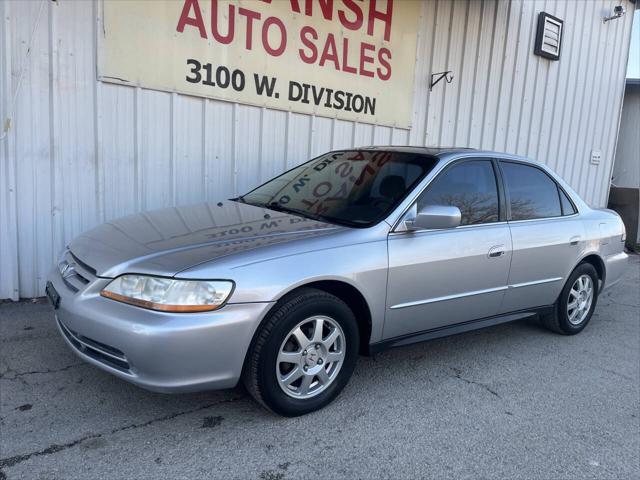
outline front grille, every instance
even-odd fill
[[[67,327],[63,322],[57,319],[59,326],[64,335],[75,348],[84,354],[104,364],[128,374],[131,374],[130,366],[126,357],[123,352],[115,348],[105,344],[80,335]]]
[[[73,254],[73,252],[69,251],[69,253],[76,264],[76,265],[80,267],[83,272],[84,276],[96,277],[97,273],[95,269],[86,264]]]
[[[75,293],[93,281],[97,275],[96,270],[91,267],[74,256],[71,251],[67,250],[58,265],[58,268],[65,284],[69,289]]]

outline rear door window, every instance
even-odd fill
[[[562,214],[566,216],[568,215],[572,215],[576,213],[576,210],[568,196],[560,187],[559,190],[560,194],[562,209]]]
[[[557,185],[545,172],[538,168],[522,164],[502,161],[501,164],[511,209],[511,220],[522,220],[557,217],[562,215],[561,203]]]

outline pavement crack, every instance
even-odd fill
[[[600,366],[600,370],[606,373],[608,373],[619,377],[632,382],[635,380],[629,376],[614,370],[608,369]]]
[[[640,306],[640,305],[636,304],[631,304],[617,301],[610,298],[607,298],[608,303],[603,305],[604,306],[610,306],[611,304],[615,304],[615,305],[628,307],[633,308],[639,308]]]
[[[480,386],[493,395],[501,399],[503,398],[494,390],[488,385],[484,383],[476,381],[463,377],[461,370],[455,368],[451,368],[454,372],[453,377],[463,381],[468,384],[471,384]]]
[[[35,457],[54,454],[74,447],[86,441],[95,439],[110,435],[116,434],[123,431],[132,430],[145,427],[160,422],[171,420],[181,416],[186,415],[208,409],[221,404],[230,403],[244,399],[244,395],[239,397],[234,397],[220,401],[204,405],[193,409],[176,412],[159,417],[140,423],[135,423],[116,428],[106,432],[89,434],[64,444],[53,444],[41,450],[5,458],[0,460],[0,470],[11,467]]]
[[[12,376],[0,375],[0,379],[7,380],[15,380],[21,377],[37,374],[43,374],[56,373],[66,371],[72,368],[88,365],[87,363],[81,362],[79,363],[73,364],[57,369],[35,370],[24,372],[17,372]]]

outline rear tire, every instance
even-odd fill
[[[350,308],[340,299],[324,291],[308,288],[304,288],[280,301],[261,326],[250,347],[243,374],[243,382],[247,390],[258,403],[278,414],[286,416],[299,416],[322,408],[334,400],[346,385],[354,369],[358,353],[359,335],[356,319]]]
[[[556,303],[553,313],[541,317],[541,322],[544,327],[559,334],[573,335],[582,331],[590,321],[597,302],[599,285],[599,279],[595,269],[590,263],[581,263],[574,270],[569,277]]]

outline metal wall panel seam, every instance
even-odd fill
[[[519,116],[516,131],[516,142],[514,152],[521,155],[526,155],[526,151],[523,151],[521,147],[521,139],[527,127],[523,128],[523,117],[527,103],[528,86],[530,79],[529,67],[533,60],[535,63],[537,60],[534,56],[532,61],[525,61],[525,69],[523,77],[523,84],[522,95],[519,110]],[[534,39],[535,23],[535,7],[530,10],[531,13],[528,24],[528,38],[526,48],[523,52],[527,53],[530,47],[533,43]],[[525,2],[525,5],[529,6],[530,2]],[[528,52],[528,55],[530,59],[530,52]]]
[[[603,165],[603,170],[608,173],[607,178],[608,180],[612,178],[618,139],[620,129],[625,91],[626,73],[629,58],[630,46],[632,35],[632,29],[634,18],[633,12],[628,12],[630,13],[627,17],[622,19],[625,24],[623,28],[619,28],[614,41],[614,53],[619,45],[626,49],[626,55],[622,56],[620,55],[613,59],[611,68],[609,70],[609,76],[607,80],[607,86],[612,85],[616,86],[612,97],[618,96],[619,101],[615,102],[608,99],[605,111],[606,118],[616,117],[616,122],[609,122],[607,129],[602,132],[604,138],[608,139],[607,151],[609,151],[611,159],[609,165]],[[611,181],[607,181],[605,185],[603,181],[599,186],[595,187],[599,190],[598,198],[600,199],[600,204],[604,204],[608,198],[611,185]],[[616,83],[616,77],[620,77],[620,82]]]
[[[520,7],[518,35],[515,44],[515,56],[513,72],[511,80],[512,84],[512,90],[507,125],[507,132],[505,142],[505,151],[510,152],[515,152],[518,137],[519,107],[522,101],[522,97],[524,89],[524,78],[521,73],[524,68],[524,64],[527,60],[528,55],[526,46],[528,37],[528,27],[530,27],[527,16],[527,12],[524,1],[519,0]]]
[[[417,100],[419,97],[419,87],[423,79],[420,57],[423,36],[420,30],[423,20],[424,11],[426,7],[426,2],[421,2],[420,12],[417,21],[418,23],[416,41],[416,48],[414,60],[415,68],[414,74],[413,97],[413,105],[411,121],[410,136],[413,140],[413,135],[418,127],[417,120],[420,108],[420,104]],[[354,122],[353,139],[354,147],[355,145],[356,131],[358,127],[358,122]]]
[[[558,150],[560,146],[560,135],[564,121],[566,110],[566,99],[569,86],[568,78],[572,71],[572,67],[575,55],[570,55],[568,59],[564,64],[560,63],[555,87],[553,107],[551,117],[549,120],[549,125],[550,133],[544,158],[547,158],[547,163],[551,168],[555,170],[558,164]],[[574,27],[570,37],[567,33],[567,23],[565,23],[563,35],[563,43],[561,46],[561,55],[563,50],[572,52],[576,34],[576,30]],[[562,101],[560,105],[556,100],[562,83],[564,90],[564,94],[562,94]],[[550,158],[554,141],[554,137],[558,139],[558,149],[554,150],[556,154]],[[560,114],[560,122],[557,123],[557,128],[554,128],[555,120],[558,111]],[[565,17],[566,15],[566,2],[565,4]],[[567,42],[570,42],[568,47]]]
[[[509,49],[514,51],[513,58],[513,65],[509,82],[508,83],[509,87],[508,104],[506,111],[506,121],[504,137],[502,150],[507,151],[510,137],[512,116],[515,80],[517,76],[518,67],[519,51],[518,47],[520,39],[522,23],[524,12],[523,2],[519,1],[520,8],[518,15],[518,24],[515,36],[515,45]]]
[[[353,127],[351,132],[351,136],[350,147],[353,148],[357,147],[360,145],[356,145],[356,134],[359,124],[357,121],[353,123]]]
[[[479,2],[469,1],[470,8],[469,13],[470,21],[467,34],[467,41],[465,44],[463,62],[468,64],[470,68],[465,68],[459,77],[460,87],[461,106],[463,114],[459,112],[458,129],[456,133],[455,140],[456,145],[469,145],[469,138],[472,127],[473,114],[466,113],[472,111],[474,106],[475,91],[474,90],[477,71],[479,50],[480,46],[479,41],[481,29],[483,2]],[[464,88],[468,84],[471,88]]]
[[[136,204],[135,209],[136,213],[142,209],[143,196],[142,178],[141,145],[142,140],[141,125],[141,101],[142,91],[140,87],[135,87],[134,102],[134,119],[133,123],[134,131],[134,161],[135,165],[134,172],[134,183]]]
[[[557,147],[555,151],[555,156],[556,162],[550,165],[560,174],[560,162],[566,159],[567,151],[566,144],[562,140],[568,138],[568,131],[573,113],[573,100],[576,94],[573,84],[576,77],[577,79],[577,66],[574,66],[574,61],[579,62],[579,55],[570,55],[566,73],[566,79],[563,97],[561,119],[557,129]],[[571,23],[567,22],[564,27],[566,33],[566,29],[571,27],[572,32],[570,37],[571,47],[570,52],[573,51],[573,46],[578,42],[582,35],[582,31],[578,34],[577,23]],[[567,51],[567,42],[561,48]],[[579,25],[583,25],[582,21]]]
[[[532,146],[532,137],[539,139],[539,131],[535,131],[533,128],[536,110],[540,108],[541,102],[536,100],[538,99],[538,89],[542,82],[540,82],[540,67],[543,60],[540,58],[536,58],[535,63],[535,69],[532,76],[533,82],[533,99],[529,111],[529,119],[527,131],[525,151],[527,156],[533,157]],[[547,1],[545,0],[540,10],[535,7],[534,12],[544,11],[548,11],[547,5]],[[537,16],[534,14],[534,29],[537,35]],[[550,62],[546,62],[547,72]],[[543,95],[545,95],[547,91],[543,90]],[[537,0],[536,5],[541,1]]]
[[[508,7],[506,8],[497,5],[494,26],[495,31],[492,48],[493,52],[489,68],[490,72],[495,72],[496,74],[490,76],[488,83],[487,106],[487,119],[484,123],[484,130],[482,134],[482,144],[483,148],[488,148],[495,149],[495,142],[498,126],[499,111],[502,103],[501,92],[501,83],[504,76],[505,58],[506,45],[511,23],[511,2],[508,2]]]
[[[497,4],[494,1],[488,2],[483,1],[480,22],[480,36],[477,63],[478,67],[474,82],[474,98],[470,114],[469,123],[470,134],[468,146],[475,148],[480,148],[482,144],[482,124],[484,120],[485,108],[485,96],[488,80],[488,70],[490,63],[490,49],[485,47],[491,44],[494,26],[492,20],[495,16],[494,12]]]
[[[449,70],[450,64],[452,28],[454,20],[455,3],[453,0],[449,0],[449,17],[448,22],[446,46],[444,58],[444,62],[442,66],[443,70]],[[447,95],[448,91],[445,84],[442,84],[440,99],[439,100],[438,131],[438,145],[442,145],[443,121]]]
[[[232,114],[232,135],[231,139],[232,149],[232,156],[233,190],[233,194],[234,196],[238,195],[238,172],[237,168],[238,160],[238,155],[237,151],[238,147],[237,143],[238,127],[238,109],[239,107],[237,103],[233,103]]]
[[[585,99],[589,99],[591,95],[586,93],[589,91],[589,79],[587,64],[579,66],[582,68],[579,77],[583,82],[579,91],[576,116],[572,120],[574,126],[570,136],[570,141],[569,148],[574,149],[571,158],[575,160],[569,166],[571,171],[567,175],[571,183],[577,186],[578,193],[584,196],[585,201],[591,205],[592,199],[588,196],[584,195],[584,188],[575,182],[580,178],[580,171],[582,166],[582,162],[578,163],[579,156],[579,152],[581,148],[581,129],[584,115],[583,112],[585,104]],[[588,29],[585,35],[583,48],[586,52],[586,58],[591,59],[593,52],[593,44],[595,36],[593,29]],[[592,16],[597,16],[595,5],[592,5],[593,9]]]
[[[558,156],[559,160],[565,159],[562,165],[558,165],[557,171],[568,183],[572,184],[572,180],[567,169],[567,164],[566,160],[570,158],[570,139],[572,132],[571,125],[572,127],[576,107],[576,103],[580,88],[579,89],[578,83],[581,76],[580,71],[580,67],[583,61],[583,55],[587,49],[579,48],[578,59],[574,72],[575,76],[575,81],[569,83],[574,87],[571,93],[570,112],[566,122],[567,127],[566,132],[561,138],[565,140],[562,144],[562,155]],[[579,22],[580,26],[580,32],[577,43],[578,45],[583,46],[585,21],[581,18]],[[575,14],[584,16],[586,9],[583,9]]]
[[[629,15],[630,19],[625,24],[625,28],[621,34],[623,38],[626,33],[626,38],[625,47],[627,52],[625,56],[618,56],[618,70],[620,79],[618,88],[622,93],[618,94],[617,117],[615,124],[615,133],[613,141],[612,161],[608,170],[607,180],[601,188],[604,189],[604,194],[601,198],[607,199],[609,195],[611,184],[609,180],[612,176],[615,156],[617,147],[617,143],[620,130],[620,121],[621,121],[626,79],[624,79],[624,73],[627,69],[628,60],[630,49],[630,44],[632,36],[633,15]],[[609,132],[613,126],[609,124]],[[611,138],[613,136],[609,133],[608,137]]]
[[[177,93],[173,92],[170,94],[169,111],[169,115],[170,119],[169,124],[169,150],[170,154],[169,163],[169,171],[171,194],[171,205],[177,205],[177,170],[176,165],[177,147],[176,134],[177,136],[176,127],[176,108],[175,106]]]
[[[262,178],[263,173],[262,164],[263,155],[265,138],[264,115],[265,111],[265,106],[260,107],[259,114],[259,131],[258,156],[259,159],[257,167],[257,174],[258,182],[256,186],[262,183]]]
[[[436,48],[436,45],[448,45],[448,35],[444,37],[445,33],[448,32],[451,24],[451,15],[452,5],[449,0],[438,0],[438,6],[435,24],[435,40],[433,48],[434,53],[433,62],[433,70],[441,71],[446,69],[446,47]],[[427,106],[429,113],[428,121],[425,126],[427,140],[426,145],[436,145],[440,136],[440,126],[439,121],[442,115],[442,107],[444,92],[443,88],[431,89]],[[447,27],[443,29],[443,24],[446,20]]]
[[[50,2],[49,60],[48,58],[50,83],[49,102],[49,113],[50,124],[49,137],[52,175],[51,176],[51,194],[52,214],[51,229],[53,233],[52,241],[53,245],[52,255],[56,255],[64,248],[66,240],[64,227],[65,219],[65,211],[63,207],[63,193],[62,168],[63,160],[57,147],[56,138],[60,129],[59,109],[57,109],[58,95],[56,91],[56,87],[59,76],[58,70],[60,66],[54,60],[59,57],[58,42],[56,42],[59,12],[58,6]]]
[[[478,24],[478,32],[475,47],[476,53],[474,62],[473,79],[471,91],[472,91],[472,95],[470,104],[469,115],[467,122],[467,140],[466,145],[471,145],[471,137],[473,129],[473,118],[475,101],[474,101],[476,90],[476,84],[478,76],[478,66],[480,54],[479,53],[481,47],[482,29],[482,20],[484,16],[485,1],[481,2]]]
[[[101,84],[95,80],[93,83],[94,102],[93,106],[95,114],[94,117],[94,152],[96,164],[96,203],[98,207],[98,222],[102,224],[105,220],[105,215],[104,174],[104,164],[102,160],[100,147],[102,130],[100,127],[101,112],[99,108],[99,103]],[[95,60],[95,74],[97,79],[98,37],[98,2],[92,2],[92,14],[93,18],[92,27],[93,31],[92,38],[92,46],[93,56]]]
[[[450,51],[449,59],[447,69],[454,71],[454,81],[450,84],[445,85],[446,94],[445,103],[446,113],[443,120],[446,127],[444,131],[445,135],[443,136],[442,143],[448,145],[455,145],[460,119],[460,105],[464,90],[462,81],[465,73],[465,58],[467,50],[467,40],[469,25],[470,3],[469,1],[455,3],[454,14],[455,19],[453,25],[453,31],[457,31],[460,33],[456,35],[451,35],[454,52]]]
[[[504,38],[502,53],[502,60],[500,70],[500,74],[497,92],[498,102],[496,108],[493,136],[492,143],[491,141],[492,148],[497,149],[498,133],[500,127],[499,123],[500,117],[500,112],[504,110],[502,106],[503,98],[501,94],[506,71],[507,54],[510,36],[509,35],[512,30],[512,24],[513,24],[511,12],[512,10],[513,2],[509,2],[506,18],[506,30]]]
[[[423,25],[423,28],[430,26],[430,35],[425,35],[425,41],[430,37],[430,51],[428,52],[429,58],[428,66],[424,80],[426,84],[422,87],[425,91],[425,95],[423,105],[423,112],[422,117],[423,121],[422,126],[423,130],[422,132],[418,132],[421,139],[421,145],[428,145],[428,135],[429,116],[430,114],[429,107],[431,100],[431,88],[429,88],[430,76],[433,72],[434,65],[435,45],[437,20],[439,5],[439,1],[430,1],[427,5],[433,5],[433,15],[430,24]]]
[[[598,67],[589,73],[582,103],[580,113],[577,120],[579,123],[578,132],[584,132],[585,137],[585,141],[579,144],[576,152],[578,161],[577,163],[578,169],[576,179],[576,185],[579,185],[585,197],[589,203],[594,203],[594,197],[593,192],[589,192],[581,182],[587,169],[591,168],[592,164],[588,161],[588,153],[594,148],[593,138],[588,135],[589,120],[588,116],[591,112],[596,98],[597,84],[597,72],[602,70],[603,66],[600,60],[602,32],[608,25],[599,22],[597,35],[592,35],[592,42],[590,42],[590,49],[593,45],[593,40],[595,40],[595,52],[593,56],[589,55],[593,62]],[[576,174],[574,169],[574,176]]]
[[[43,24],[34,30],[34,41],[30,48],[33,57],[29,57],[30,68],[29,83],[26,91],[28,99],[23,105],[21,128],[16,130],[19,140],[16,145],[22,144],[21,152],[16,151],[16,160],[18,207],[17,227],[18,233],[18,257],[30,255],[28,261],[17,266],[27,265],[20,274],[20,287],[30,296],[36,295],[44,278],[50,267],[52,254],[51,233],[51,176],[49,123],[50,117],[46,113],[49,103],[50,87],[49,64],[49,28]],[[25,197],[29,197],[29,201],[20,200],[21,189],[26,192]],[[46,7],[47,25],[50,12],[49,5],[39,4]],[[30,26],[30,20],[24,23]]]
[[[203,97],[201,105],[201,156],[201,165],[202,175],[201,179],[202,183],[201,186],[204,201],[209,201],[210,199],[208,178],[210,173],[208,169],[207,155],[206,155],[207,131],[206,124],[208,99],[204,98]]]
[[[53,3],[49,1],[48,18],[48,58],[49,80],[48,110],[47,114],[49,118],[49,159],[51,174],[49,179],[50,185],[50,196],[51,212],[50,235],[51,242],[53,246],[51,253],[50,263],[53,264],[58,260],[57,256],[63,247],[64,241],[56,224],[58,216],[57,185],[55,172],[57,163],[56,158],[54,141],[56,133],[56,125],[54,121],[54,64],[53,60],[54,56],[54,18]]]
[[[19,294],[18,251],[17,225],[15,163],[15,128],[11,128],[0,144],[2,151],[0,167],[2,184],[0,188],[0,219],[3,220],[0,225],[0,242],[0,252],[3,256],[2,268],[0,270],[0,298],[10,298],[17,301]],[[10,36],[11,28],[11,5],[7,2],[0,2],[0,20],[4,25],[0,32],[3,40],[2,45],[2,61],[1,70],[3,88],[1,93],[5,99],[9,98],[12,91],[11,71],[12,53],[12,45]],[[5,109],[1,109],[4,123]]]
[[[611,67],[610,62],[611,55],[606,52],[610,52],[610,29],[605,34],[605,39],[600,41],[602,49],[601,59],[598,63],[600,67],[597,75],[596,86],[590,107],[589,114],[593,116],[588,119],[587,135],[593,142],[597,142],[592,146],[597,147],[603,152],[604,161],[600,165],[592,166],[587,160],[590,156],[590,150],[585,150],[583,163],[588,163],[588,167],[584,175],[581,176],[581,181],[584,181],[585,187],[587,191],[592,191],[594,197],[593,202],[597,203],[599,199],[599,193],[592,188],[590,179],[607,171],[607,164],[613,161],[609,147],[609,142],[604,139],[602,135],[597,135],[597,127],[600,122],[602,111],[602,101],[606,99],[606,87],[609,82],[605,82],[605,78],[610,78]],[[614,32],[614,44],[617,43],[617,36]],[[624,24],[618,27],[618,30],[624,30]]]
[[[310,122],[310,126],[308,136],[308,155],[309,157],[313,157],[313,140],[315,132],[316,124],[316,117],[315,115],[311,115]]]

